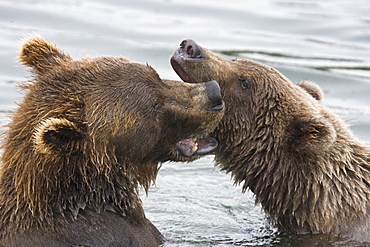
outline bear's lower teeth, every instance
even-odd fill
[[[195,142],[193,147],[192,148],[192,152],[195,153],[198,149],[198,143]],[[195,141],[196,141],[196,140],[195,139]]]

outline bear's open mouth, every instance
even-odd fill
[[[184,82],[193,83],[194,83],[194,81],[185,71],[179,63],[178,61],[177,63],[177,59],[174,55],[170,60],[171,65],[174,70],[178,75]]]
[[[214,150],[218,145],[218,143],[216,139],[209,137],[204,137],[202,138],[191,138],[183,140],[177,143],[176,146],[177,150],[184,156],[186,157],[190,157],[198,155],[203,155],[208,153]]]

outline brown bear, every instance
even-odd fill
[[[100,57],[75,60],[40,37],[34,37],[25,41],[19,53],[20,63],[32,67],[33,79],[23,87],[28,91],[23,101],[13,115],[2,144],[3,150],[0,177],[0,246],[160,246],[163,242],[163,236],[145,216],[138,194],[139,185],[147,190],[156,177],[160,162],[171,161],[191,161],[217,147],[217,142],[207,136],[223,115],[223,103],[218,84],[214,81],[198,85],[161,79],[151,66],[130,62],[122,57]]]
[[[202,81],[215,80],[219,83],[225,103],[225,115],[211,136],[218,140],[219,145],[215,152],[215,161],[222,169],[231,174],[236,184],[242,184],[243,192],[248,188],[256,195],[256,202],[261,204],[268,217],[282,232],[298,234],[319,233],[362,241],[370,241],[370,150],[355,138],[344,122],[323,106],[321,102],[322,94],[319,86],[305,81],[295,85],[275,69],[247,60],[236,60],[230,61],[200,46],[194,40],[184,40],[171,58],[171,66],[184,81],[197,83]]]

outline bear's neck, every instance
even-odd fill
[[[232,138],[223,138],[219,135],[220,147],[214,158],[222,169],[231,174],[237,184],[242,184],[243,191],[249,189],[256,195],[256,203],[261,203],[262,207],[271,221],[283,231],[298,233],[315,233],[319,232],[323,233],[332,231],[343,222],[348,222],[365,215],[369,207],[370,195],[370,151],[355,140],[347,141],[348,147],[340,150],[332,150],[324,157],[317,157],[309,162],[298,155],[294,157],[286,155],[278,146],[272,146],[273,141],[266,140],[262,143],[248,138],[239,144]]]
[[[8,152],[4,151],[3,161],[11,160],[12,163],[4,162],[2,171],[0,177],[0,220],[1,232],[10,232],[9,228],[26,231],[31,228],[48,229],[52,229],[53,225],[63,222],[67,223],[78,219],[80,213],[84,210],[89,210],[95,212],[110,211],[122,216],[132,222],[140,223],[145,221],[145,215],[142,206],[141,201],[138,196],[138,184],[130,180],[122,167],[128,167],[133,165],[115,165],[120,169],[112,170],[108,173],[100,173],[95,170],[85,170],[83,175],[80,169],[69,164],[63,164],[58,167],[62,170],[57,174],[66,174],[69,176],[58,176],[60,177],[45,176],[49,171],[39,171],[40,163],[28,164],[32,159],[26,154],[17,156],[12,159],[7,158]],[[27,174],[21,172],[22,167],[16,167],[21,163],[27,171]],[[43,167],[52,167],[54,164],[48,164]],[[31,170],[27,170],[26,167],[36,167]],[[18,225],[11,223],[15,221]],[[24,161],[27,157],[29,161]],[[58,218],[58,222],[54,221]],[[63,169],[70,169],[69,171]]]

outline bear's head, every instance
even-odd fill
[[[336,140],[336,134],[330,117],[326,116],[319,101],[323,98],[321,90],[315,83],[304,81],[295,85],[274,69],[248,60],[236,60],[230,61],[200,46],[194,40],[184,40],[171,58],[171,64],[179,76],[186,82],[199,82],[212,79],[219,82],[226,107],[225,114],[215,133],[220,142],[221,149],[226,145],[235,147],[239,144],[248,140],[248,146],[253,145],[253,141],[258,141],[260,149],[261,138],[271,138],[270,142],[265,140],[266,145],[272,145],[278,142],[289,152],[294,156],[298,153],[306,152],[308,154],[324,152]],[[245,152],[245,145],[242,145],[244,150],[239,150]],[[267,146],[268,150],[272,149],[272,146]],[[226,133],[222,132],[227,129]]]
[[[231,173],[236,184],[243,184],[243,190],[250,189],[256,194],[256,202],[260,202],[272,221],[285,230],[296,232],[328,232],[341,222],[346,222],[365,213],[370,190],[368,184],[370,157],[368,149],[354,138],[344,122],[329,111],[321,103],[322,91],[316,84],[304,81],[295,85],[273,68],[244,59],[228,60],[198,45],[195,41],[189,39],[183,41],[171,58],[171,66],[184,81],[198,83],[202,81],[215,80],[219,83],[225,103],[225,115],[211,135],[218,140],[219,145],[215,153],[215,159],[222,169]],[[354,192],[351,187],[359,188]],[[357,216],[352,214],[355,208]],[[348,196],[353,193],[357,196]]]
[[[2,168],[0,180],[1,186],[1,205],[13,205],[15,211],[29,211],[42,218],[55,212],[69,211],[75,216],[80,208],[89,207],[101,209],[112,207],[123,214],[128,214],[128,208],[141,209],[140,201],[136,196],[139,184],[147,190],[156,177],[160,162],[171,161],[191,161],[213,150],[218,145],[215,140],[207,136],[214,128],[223,114],[223,103],[218,84],[214,81],[197,84],[182,83],[160,79],[156,71],[149,66],[131,62],[121,57],[100,57],[75,60],[40,37],[34,37],[25,41],[19,53],[21,64],[32,67],[33,79],[23,87],[28,91],[14,114],[6,132],[3,144]]]

